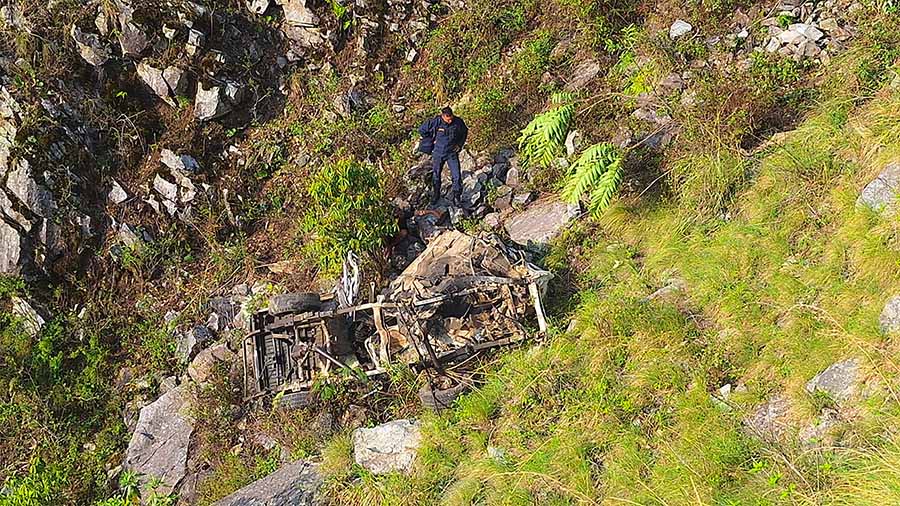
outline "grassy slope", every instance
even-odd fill
[[[463,398],[451,413],[424,416],[426,442],[413,475],[374,477],[353,465],[347,437],[336,440],[324,453],[336,502],[346,504],[892,504],[900,500],[900,439],[893,433],[898,417],[896,343],[878,329],[878,316],[887,298],[900,292],[900,265],[897,260],[898,222],[855,207],[858,191],[900,153],[900,92],[886,87],[873,98],[860,95],[861,65],[878,46],[862,46],[833,64],[820,86],[819,102],[796,130],[773,140],[748,160],[726,149],[729,156],[681,159],[701,182],[685,191],[716,193],[721,174],[751,175],[750,182],[728,200],[728,214],[715,220],[699,213],[690,198],[622,203],[604,216],[602,227],[570,232],[553,256],[586,266],[580,283],[593,288],[581,292],[575,332],[559,333],[542,344],[505,356],[482,388]],[[813,451],[794,442],[772,445],[745,434],[740,420],[760,402],[784,391],[794,407],[790,417],[799,429],[817,420],[827,400],[806,395],[803,384],[831,363],[850,356],[861,357],[871,396],[842,412],[842,420],[829,434],[839,442]],[[673,277],[685,280],[684,293],[650,302],[645,297]],[[747,391],[731,395],[729,409],[714,402],[710,394],[726,383],[744,385]]]

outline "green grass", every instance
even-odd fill
[[[739,146],[749,124],[734,119],[735,128],[718,137],[715,130],[692,130],[695,152],[677,151],[669,162],[669,192],[658,198],[621,201],[587,232],[573,232],[559,242],[546,261],[557,270],[567,270],[578,287],[575,331],[565,335],[557,327],[547,341],[506,355],[489,371],[484,386],[460,399],[448,413],[422,415],[425,440],[412,475],[373,476],[352,463],[350,439],[344,435],[325,449],[330,496],[339,504],[516,504],[767,505],[790,504],[845,505],[891,504],[900,500],[900,481],[896,469],[900,454],[892,428],[900,414],[900,402],[892,386],[898,377],[897,345],[878,328],[878,317],[886,299],[900,291],[900,264],[897,260],[898,221],[855,207],[859,190],[900,153],[900,93],[886,88],[868,97],[872,78],[855,70],[861,54],[884,56],[870,46],[834,63],[833,76],[817,88],[818,101],[793,132],[772,139],[750,154]],[[831,364],[851,356],[860,357],[867,380],[867,398],[855,401],[829,435],[841,443],[809,450],[795,439],[798,430],[821,419],[823,408],[836,406],[834,399],[806,394],[805,382]],[[791,403],[789,439],[777,444],[750,436],[741,422],[760,402],[783,393]],[[758,61],[751,71],[774,86],[768,90],[780,93],[807,71],[784,61]],[[674,277],[684,281],[684,293],[649,302],[645,297]],[[738,387],[725,405],[711,397],[725,383]]]

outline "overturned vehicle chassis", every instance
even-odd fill
[[[370,377],[384,374],[392,364],[405,364],[417,370],[430,369],[441,371],[446,367],[466,360],[486,350],[520,342],[533,334],[526,322],[540,333],[546,332],[546,322],[541,298],[551,274],[527,263],[522,252],[507,247],[495,237],[477,238],[455,231],[449,231],[434,239],[427,248],[388,288],[385,293],[364,304],[343,306],[336,298],[322,299],[313,294],[285,295],[279,302],[251,316],[251,332],[243,341],[244,387],[245,401],[276,393],[284,405],[305,405],[315,382],[344,371],[361,372]]]

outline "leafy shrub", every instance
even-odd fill
[[[307,187],[309,205],[301,221],[302,229],[308,236],[302,248],[318,265],[323,275],[332,276],[339,274],[344,258],[349,250],[361,255],[373,252],[382,244],[383,239],[396,231],[396,221],[385,197],[384,186],[378,174],[371,165],[351,158],[341,158],[336,162],[326,165],[314,174]]]
[[[618,190],[620,185],[623,171],[623,156],[616,147],[608,143],[601,143],[592,146],[583,152],[570,169],[562,195],[564,200],[570,203],[578,203],[582,196],[589,195],[589,209],[592,214],[598,215],[607,208],[611,200]]]
[[[575,107],[570,94],[562,93],[556,93],[551,100],[555,107],[538,115],[522,130],[518,143],[523,167],[535,166],[547,168],[563,149],[564,143],[575,112]]]

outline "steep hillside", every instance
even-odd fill
[[[0,358],[0,505],[254,504],[250,499],[290,502],[284,489],[323,504],[892,504],[899,501],[895,335],[900,328],[896,190],[900,185],[900,18],[892,1],[591,1],[231,0],[227,1],[13,0],[0,7]],[[501,235],[531,249],[530,259],[555,273],[546,299],[552,330],[534,343],[482,357],[451,409],[435,413],[421,408],[416,395],[429,378],[399,366],[383,381],[336,373],[317,384],[310,407],[283,409],[280,397],[244,402],[239,357],[251,316],[275,294],[333,290],[349,251],[359,255],[364,287],[383,288],[442,229]],[[465,189],[461,208],[440,204],[428,215],[430,159],[415,152],[416,127],[449,103],[472,130],[462,161]],[[417,441],[398,470],[376,474],[356,456],[361,428],[397,419],[418,419],[403,426]]]

